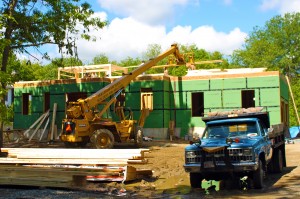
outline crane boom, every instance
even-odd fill
[[[130,73],[125,75],[111,83],[85,99],[80,99],[76,102],[71,103],[72,107],[67,110],[67,114],[68,118],[76,118],[81,117],[85,118],[90,121],[95,117],[91,109],[99,104],[100,104],[106,100],[111,96],[121,89],[122,89],[129,85],[131,81],[144,72],[150,68],[169,55],[174,54],[178,65],[182,65],[185,64],[184,58],[179,52],[177,44],[173,44],[170,49],[162,53],[156,57],[143,64],[134,70]]]

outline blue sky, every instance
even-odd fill
[[[246,38],[255,26],[263,27],[266,22],[276,15],[282,15],[288,12],[300,12],[300,0],[96,0],[87,0],[91,5],[97,16],[109,21],[109,25],[100,31],[92,31],[92,34],[97,38],[97,42],[89,42],[82,40],[78,40],[78,46],[79,58],[86,64],[90,63],[95,55],[104,54],[111,60],[115,60],[119,61],[128,57],[139,57],[146,51],[149,44],[158,44],[162,46],[162,50],[166,50],[173,43],[177,43],[186,45],[193,44],[208,51],[219,51],[226,55],[230,55],[234,50],[242,47]],[[54,50],[51,54],[57,54]]]

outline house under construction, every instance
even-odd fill
[[[134,79],[125,89],[126,107],[130,107],[134,114],[134,118],[138,118],[141,110],[145,105],[152,110],[146,120],[144,127],[144,135],[158,139],[168,139],[170,134],[179,137],[198,137],[202,132],[205,124],[201,119],[206,113],[214,111],[224,111],[228,110],[252,107],[264,107],[270,114],[271,124],[284,123],[288,125],[289,121],[289,109],[288,105],[289,99],[289,92],[287,83],[284,77],[277,71],[267,71],[263,68],[245,68],[241,69],[230,69],[222,70],[218,69],[204,70],[189,70],[187,75],[182,77],[174,77],[167,74],[141,75]],[[14,129],[27,129],[44,113],[50,109],[50,116],[53,110],[53,105],[57,103],[55,122],[50,117],[50,123],[55,123],[57,127],[57,133],[61,131],[62,121],[66,115],[66,108],[69,101],[75,101],[80,98],[83,99],[98,91],[118,78],[118,76],[112,76],[112,73],[120,73],[127,72],[125,68],[108,64],[104,65],[99,65],[75,67],[66,67],[59,70],[59,80],[18,82],[14,84]],[[141,96],[147,96],[147,103],[141,103]],[[106,117],[115,117],[108,112]],[[114,108],[110,108],[112,113]]]

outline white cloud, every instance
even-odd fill
[[[261,6],[260,6],[262,10],[266,11],[267,10],[279,10],[277,11],[281,14],[284,14],[288,12],[300,12],[300,0],[267,0],[263,0]]]
[[[201,26],[193,30],[190,26],[177,26],[168,32],[165,27],[160,25],[152,26],[142,23],[130,17],[122,19],[116,17],[108,26],[101,30],[93,33],[95,35],[99,38],[96,42],[88,42],[83,40],[79,40],[78,45],[78,51],[80,59],[85,62],[91,62],[94,57],[100,54],[104,54],[108,56],[110,60],[115,60],[119,61],[128,57],[140,57],[146,51],[149,44],[157,44],[161,45],[163,50],[165,50],[171,46],[171,44],[176,43],[185,45],[192,44],[196,44],[198,48],[202,48],[208,51],[219,51],[225,54],[231,54],[233,50],[237,49],[241,47],[247,34],[243,32],[238,28],[235,29],[228,33],[222,32],[218,32],[211,26]]]
[[[131,17],[139,21],[153,25],[157,24],[161,24],[169,20],[174,16],[175,12],[175,6],[184,6],[188,4],[188,3],[197,4],[199,0],[142,0],[138,1],[134,0],[97,0],[101,7],[120,16],[125,17]]]

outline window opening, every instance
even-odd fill
[[[254,90],[242,90],[241,95],[242,93],[242,108],[256,107],[255,106],[255,94]]]
[[[195,92],[197,93],[192,93],[192,117],[200,117],[204,116],[204,96],[203,92]]]

